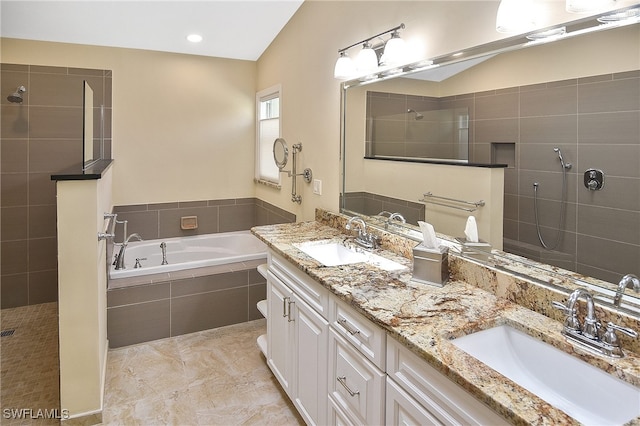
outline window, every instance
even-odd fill
[[[255,177],[258,182],[280,185],[280,174],[273,158],[273,144],[276,138],[280,137],[280,103],[281,87],[278,85],[257,93],[256,98],[257,120],[256,155],[256,171]]]

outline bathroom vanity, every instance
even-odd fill
[[[473,279],[491,281],[491,274],[470,270],[480,265],[461,265],[462,259],[452,259],[453,277],[443,288],[411,282],[411,249],[415,242],[403,241],[397,236],[381,233],[382,247],[375,252],[407,268],[388,271],[365,262],[326,267],[295,246],[308,241],[340,242],[345,240],[344,225],[348,218],[321,211],[313,222],[255,227],[252,232],[269,246],[267,277],[268,293],[266,362],[307,424],[585,424],[500,374],[453,344],[454,339],[501,325],[507,325],[581,359],[626,382],[633,396],[640,395],[640,359],[628,349],[625,357],[617,360],[595,356],[571,346],[561,334],[562,323],[532,310],[480,287]],[[554,294],[555,300],[563,300],[567,295]]]

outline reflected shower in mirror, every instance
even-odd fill
[[[456,105],[450,100],[435,97],[368,91],[366,95],[367,106],[366,111],[365,157],[383,159],[403,159],[418,160],[423,159],[468,162],[469,154],[469,106]]]
[[[413,206],[428,187],[412,178],[416,168],[425,168],[425,181],[439,178],[439,168],[422,159],[381,159],[372,140],[385,132],[409,132],[428,121],[427,109],[410,103],[409,99],[447,99],[454,118],[458,107],[468,107],[468,122],[454,130],[468,133],[468,164],[505,164],[504,187],[503,247],[505,251],[591,277],[597,286],[616,283],[627,273],[640,274],[640,127],[640,25],[616,27],[601,26],[605,31],[585,33],[552,43],[524,42],[520,47],[504,49],[504,42],[479,48],[487,54],[474,59],[471,67],[460,66],[443,78],[427,80],[410,77],[417,72],[406,68],[403,74],[373,82],[346,82],[343,86],[344,168],[341,207],[347,213],[374,217],[380,210],[399,211],[401,205]],[[403,97],[391,114],[397,120],[395,127],[381,128],[378,122],[374,125],[367,99],[368,93],[383,93]],[[593,191],[583,185],[583,173],[596,169],[607,175],[607,183],[600,191]],[[383,193],[380,186],[362,193],[365,182],[382,181],[376,173],[385,173]],[[367,209],[369,199],[383,199],[390,208]],[[559,234],[559,244],[551,251],[539,242],[538,231],[548,246],[553,246]],[[443,70],[449,64],[443,63],[430,71]],[[429,221],[428,208],[424,215],[417,219]],[[574,164],[572,168],[558,166],[561,162]],[[567,191],[563,197],[563,174]],[[578,21],[584,27],[588,18]],[[417,121],[417,112],[425,117]],[[567,32],[574,31],[568,22]],[[565,210],[560,222],[561,208]],[[539,183],[535,194],[534,183]]]

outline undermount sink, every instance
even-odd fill
[[[336,266],[359,263],[367,263],[387,271],[399,271],[408,268],[399,263],[369,252],[354,249],[337,242],[327,241],[310,241],[312,242],[298,243],[292,245],[325,266]]]
[[[521,331],[507,325],[502,325],[464,336],[450,341],[456,346],[550,404],[560,409],[585,425],[623,424],[640,415],[640,389],[630,384],[618,379],[591,365]]]

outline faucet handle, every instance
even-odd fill
[[[561,310],[566,316],[564,324],[566,328],[571,330],[580,331],[581,327],[577,317],[577,312],[575,308],[572,309],[565,305],[557,301],[552,301],[552,306],[557,309]]]
[[[605,340],[608,344],[607,338],[615,337],[615,331],[619,331],[633,338],[637,338],[638,334],[635,330],[628,328],[620,326],[611,322],[608,322],[607,327],[605,334]]]

